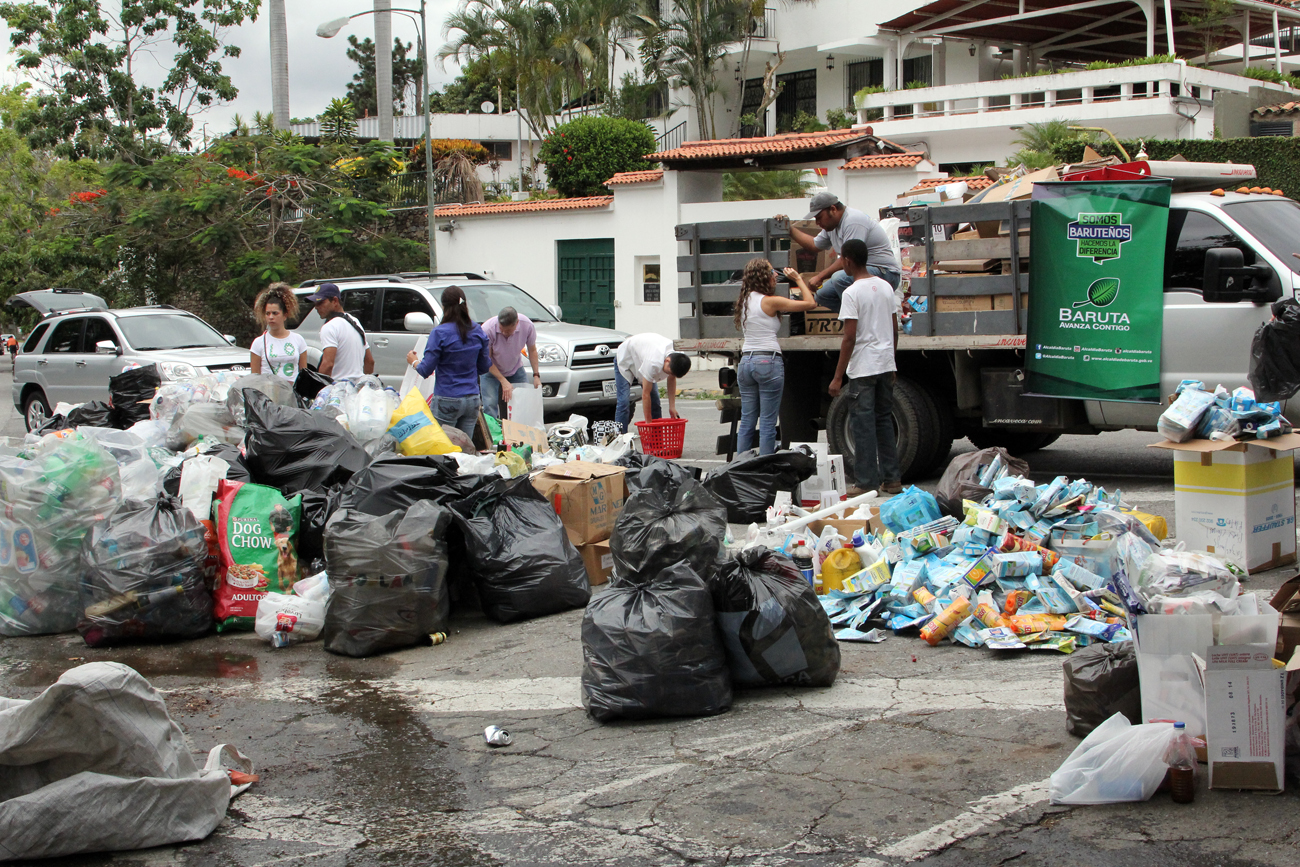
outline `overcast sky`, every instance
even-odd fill
[[[317,116],[333,97],[342,96],[357,67],[346,56],[348,34],[373,38],[373,16],[358,18],[333,39],[321,39],[314,34],[318,23],[373,8],[371,0],[286,0],[289,48],[290,110],[293,117]],[[196,119],[196,127],[206,122],[210,131],[226,131],[236,111],[249,120],[255,110],[271,112],[271,100],[268,21],[264,2],[258,21],[228,31],[226,41],[243,49],[241,58],[223,60],[223,66],[240,92],[235,102],[215,106]],[[429,0],[428,16],[434,53],[443,43],[442,21],[458,6],[458,0]],[[416,44],[416,25],[403,15],[392,15],[393,36]],[[458,71],[450,62],[445,72],[435,59],[429,70],[434,87],[455,77]],[[14,67],[12,54],[5,56],[3,80],[7,85],[24,79]],[[159,49],[155,74],[161,77],[162,64],[169,64],[172,51]],[[418,0],[394,0],[392,6],[418,9]],[[3,48],[9,49],[8,28],[0,21]]]

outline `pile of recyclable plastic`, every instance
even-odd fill
[[[365,446],[381,439],[386,433],[390,425],[390,420],[400,401],[397,391],[387,387],[375,376],[365,376],[354,379],[346,379],[335,382],[322,389],[311,402],[310,408],[315,411],[323,412],[334,418]]]
[[[1174,401],[1158,420],[1157,429],[1168,441],[1183,442],[1195,438],[1219,441],[1261,439],[1279,436],[1291,432],[1291,425],[1283,415],[1280,402],[1259,402],[1251,388],[1241,387],[1231,391],[1219,384],[1213,392],[1206,390],[1203,382],[1185,379],[1178,387]]]

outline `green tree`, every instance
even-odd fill
[[[816,181],[809,177],[810,172],[797,170],[774,170],[770,171],[728,172],[723,174],[723,201],[736,201],[802,198],[818,185]]]
[[[740,41],[742,33],[747,32],[756,4],[747,0],[677,0],[660,23],[659,33],[663,45],[662,62],[671,82],[690,91],[700,133],[711,138],[717,138],[717,131],[713,97],[720,91],[719,65],[728,45]]]
[[[224,30],[256,17],[259,0],[124,0],[111,4],[93,0],[40,0],[24,3],[0,3],[0,15],[8,24],[18,66],[45,90],[16,120],[14,129],[27,137],[33,149],[53,148],[59,156],[140,160],[170,149],[192,147],[193,115],[212,105],[234,99],[238,91],[222,69],[221,58],[239,56],[239,47],[221,43]],[[160,86],[142,86],[135,78],[140,64],[169,43],[175,50]]]
[[[1211,54],[1226,42],[1236,38],[1231,22],[1236,10],[1236,3],[1231,0],[1201,0],[1199,7],[1193,11],[1183,11],[1180,16],[1183,26],[1193,30],[1199,41],[1204,61],[1208,63]]]
[[[605,184],[615,173],[652,168],[653,164],[643,158],[655,149],[655,134],[643,123],[622,118],[604,117],[582,117],[556,127],[553,133],[543,141],[538,158],[545,165],[550,184],[566,197],[596,195],[606,192]]]
[[[346,98],[334,98],[319,117],[321,138],[323,142],[340,143],[351,142],[355,137],[357,127],[356,118],[356,112],[350,100]]]
[[[1092,142],[1096,140],[1096,135],[1089,131],[1070,129],[1072,121],[1056,119],[1039,123],[1026,124],[1012,144],[1019,146],[1019,150],[1007,160],[1009,165],[1023,165],[1030,170],[1042,169],[1057,163],[1053,152],[1056,147],[1072,142]]]
[[[357,117],[378,114],[375,47],[372,39],[358,40],[355,35],[349,35],[347,55],[359,68],[347,86],[347,95],[354,107]],[[411,45],[395,38],[392,54],[393,93],[395,114],[401,115],[418,111],[421,104],[423,81],[422,61]]]
[[[494,75],[491,57],[481,57],[467,62],[458,76],[441,88],[430,93],[430,105],[434,112],[461,114],[468,113],[481,113],[482,102],[489,101],[493,103],[497,112],[512,110],[517,102],[514,80],[500,80]]]

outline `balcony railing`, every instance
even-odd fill
[[[1218,90],[1245,94],[1259,82],[1242,76],[1190,67],[1182,63],[1166,63],[1102,70],[1080,70],[996,81],[973,82],[868,94],[854,99],[860,122],[885,121],[934,117],[968,116],[1025,109],[1063,107],[1177,97],[1209,101]]]
[[[661,152],[678,148],[684,144],[687,124],[684,120],[661,135],[656,137],[656,152]]]

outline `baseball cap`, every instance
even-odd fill
[[[824,191],[818,193],[812,197],[810,204],[810,210],[808,214],[804,219],[809,220],[815,219],[818,213],[834,205],[839,205],[840,201],[836,195],[828,191]]]
[[[336,284],[330,283],[320,284],[315,293],[304,299],[313,305],[328,298],[341,299],[341,293],[339,288]]]

